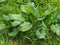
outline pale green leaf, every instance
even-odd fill
[[[5,0],[0,0],[0,2],[3,2],[7,0]]]
[[[11,22],[12,27],[13,26],[16,26],[20,24],[22,22],[18,21],[15,21]]]
[[[41,31],[37,30],[36,33],[37,38],[40,39],[41,39],[45,38],[45,33],[43,32],[39,32]]]
[[[30,30],[32,26],[29,22],[25,22],[21,24],[18,28],[20,31],[24,32]]]
[[[56,24],[51,26],[51,30],[59,36],[60,36],[60,25]]]
[[[17,20],[22,21],[26,20],[20,15],[22,14],[9,14],[9,18],[12,20]]]
[[[17,29],[13,29],[14,30],[7,35],[12,36],[13,36],[17,35],[19,31]]]

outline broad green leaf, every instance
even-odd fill
[[[34,10],[31,6],[27,5],[21,5],[21,8],[22,12],[30,14],[28,13],[30,13],[34,14]]]
[[[25,5],[21,5],[21,10],[22,12],[27,13],[25,6],[26,7]]]
[[[24,21],[25,19],[20,15],[22,14],[10,14],[9,17],[12,21],[13,20]]]
[[[59,37],[60,35],[60,24],[58,25],[57,23],[56,25],[57,30],[56,33]]]
[[[56,33],[59,37],[60,35],[60,28],[57,32],[56,30]]]
[[[12,27],[13,26],[16,26],[20,24],[22,22],[18,21],[15,21],[11,22]]]
[[[28,2],[27,4],[32,7],[34,8],[35,5],[34,2]]]
[[[3,2],[7,0],[5,0],[0,0],[0,2]]]
[[[60,23],[59,25],[57,24],[51,26],[51,30],[59,36],[60,36]]]
[[[11,20],[10,19],[7,15],[3,15],[3,19],[7,21]]]
[[[12,36],[16,36],[17,35],[19,31],[16,29],[12,29],[14,30],[7,35]]]
[[[18,28],[20,31],[24,32],[30,30],[32,26],[33,25],[28,22],[25,22],[21,24]]]
[[[27,13],[31,13],[34,14],[34,9],[30,6],[26,6],[26,9]]]
[[[52,32],[56,33],[57,30],[55,25],[53,24],[51,27]]]
[[[45,37],[46,35],[47,37],[48,32],[48,28],[47,27],[44,23],[43,21],[42,24],[41,29],[36,31],[36,35],[38,39],[44,39]]]
[[[37,38],[40,39],[41,39],[45,38],[45,33],[43,32],[39,32],[41,31],[37,30],[36,33]]]

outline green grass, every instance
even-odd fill
[[[17,45],[60,45],[60,0],[0,0],[0,45],[14,45],[15,42]]]

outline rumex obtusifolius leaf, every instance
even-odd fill
[[[56,33],[59,37],[60,35],[60,24],[54,24],[56,25],[52,24],[51,29],[53,33]]]
[[[21,24],[18,28],[18,30],[22,31],[23,32],[30,30],[32,28],[32,24],[29,23],[29,22],[25,22]]]

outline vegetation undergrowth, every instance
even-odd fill
[[[60,0],[0,0],[0,45],[60,45]]]

